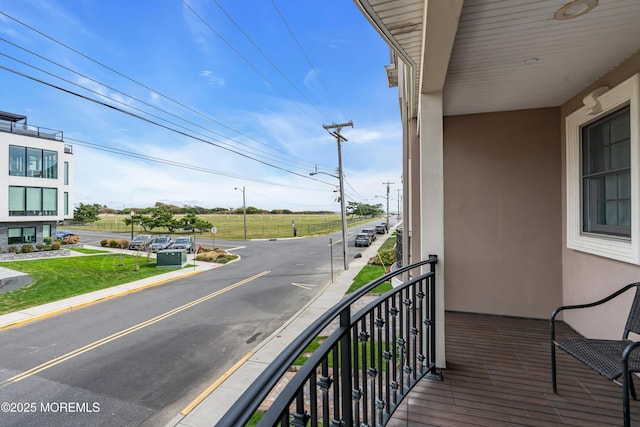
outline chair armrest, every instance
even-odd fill
[[[555,340],[555,319],[558,314],[562,311],[567,310],[577,309],[588,308],[600,305],[609,301],[613,299],[622,294],[628,290],[632,288],[640,286],[640,282],[636,282],[627,285],[615,292],[601,299],[594,302],[582,304],[574,305],[561,306],[557,308],[553,311],[550,319],[551,327],[551,337],[552,341]]]

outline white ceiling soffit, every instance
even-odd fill
[[[422,37],[425,0],[354,0],[354,2],[400,58],[406,64],[411,68],[410,76],[412,91],[410,95],[413,99],[410,103],[415,107],[417,103],[416,95],[419,91],[419,80],[422,49]]]
[[[640,49],[640,0],[598,0],[595,8],[582,16],[566,20],[556,20],[553,15],[570,0],[465,0],[449,65],[444,91],[444,110],[446,115],[454,115],[555,106],[559,106]],[[416,24],[418,19],[422,23],[425,0],[355,0],[368,6],[361,6],[372,21],[378,20],[379,31],[393,38],[392,47],[396,44],[416,65],[421,62],[422,26]],[[425,52],[425,61],[429,61],[429,53]]]

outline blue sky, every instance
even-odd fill
[[[317,163],[319,171],[335,175],[338,161],[336,141],[321,125],[353,121],[354,127],[343,128],[342,156],[347,201],[385,205],[386,182],[392,182],[390,208],[395,211],[401,179],[401,132],[396,88],[388,88],[383,66],[389,62],[389,49],[351,0],[314,2],[291,0],[20,0],[0,0],[0,110],[28,116],[28,124],[61,130],[74,152],[74,203],[96,203],[115,208],[152,206],[157,202],[208,207],[241,207],[243,194],[235,189],[245,186],[247,205],[265,209],[320,210],[338,211],[336,178],[324,174],[308,177]]]

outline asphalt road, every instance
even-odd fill
[[[334,269],[342,270],[340,232],[330,236],[286,240],[234,242],[216,241],[216,246],[231,250],[242,257],[241,261],[152,288],[0,332],[0,426],[163,426],[242,357],[279,327],[330,282],[330,258],[329,237],[333,238]],[[82,233],[83,243],[95,244],[105,236]]]

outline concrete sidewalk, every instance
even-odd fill
[[[270,336],[258,345],[248,354],[226,373],[217,380],[168,424],[167,427],[209,427],[215,425],[226,412],[261,373],[280,353],[289,344],[306,328],[322,314],[341,300],[352,283],[354,278],[391,234],[391,228],[390,233],[382,235],[367,248],[360,248],[356,251],[351,250],[350,257],[349,270],[342,272],[332,283],[328,283],[319,294]],[[360,253],[362,257],[354,258],[355,253]]]

